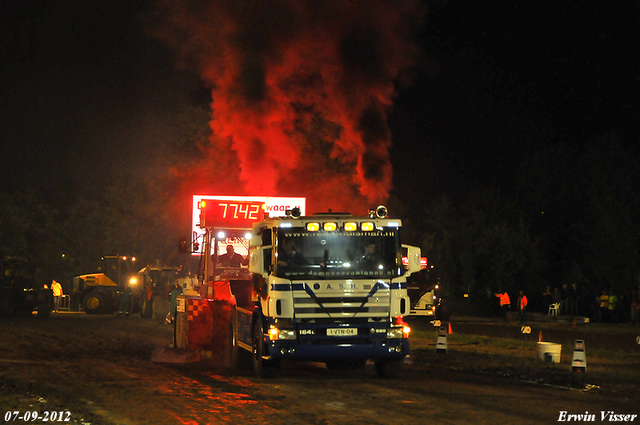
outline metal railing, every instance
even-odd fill
[[[63,295],[58,298],[60,298],[59,302],[59,306],[57,311],[70,311],[70,295]]]

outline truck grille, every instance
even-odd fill
[[[331,291],[313,292],[306,284],[303,289],[296,288],[293,292],[294,314],[296,319],[302,319],[306,321],[312,321],[309,319],[337,321],[357,318],[377,321],[388,317],[390,306],[390,289],[385,287],[375,289],[371,291],[357,293],[351,292],[342,296],[336,296],[335,292]]]

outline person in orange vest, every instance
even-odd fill
[[[500,308],[504,323],[508,323],[509,322],[508,313],[508,311],[510,307],[510,300],[509,296],[507,292],[501,290],[500,294],[499,292],[494,295],[500,299]]]
[[[53,293],[54,299],[54,312],[58,312],[59,308],[60,310],[61,299],[63,295],[63,289],[60,283],[55,280],[52,280],[51,288]]]
[[[527,305],[527,298],[524,294],[522,289],[519,292],[518,304],[519,314],[521,324],[525,324],[526,322],[525,312]]]

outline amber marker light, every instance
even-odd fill
[[[326,231],[333,231],[337,230],[337,224],[334,222],[328,222],[323,224],[323,229]]]
[[[376,228],[375,227],[373,222],[363,222],[361,226],[361,230],[364,231],[372,231]]]
[[[403,329],[403,337],[408,339],[411,331],[411,329],[408,325],[404,325],[402,329]]]
[[[272,326],[269,330],[268,332],[269,336],[269,339],[273,341],[278,339],[279,331],[278,329]]]
[[[404,338],[408,338],[411,331],[411,329],[408,325],[404,320],[405,319],[401,316],[394,319],[394,323],[402,326],[402,330],[403,336]]]
[[[357,223],[353,222],[348,222],[344,224],[344,230],[347,231],[356,231],[358,228]]]
[[[307,223],[306,229],[309,231],[314,232],[319,230],[320,228],[320,224],[316,222],[311,222],[313,223]]]

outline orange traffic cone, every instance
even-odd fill
[[[541,330],[539,333],[539,341],[537,342],[543,342],[543,334]]]
[[[448,334],[453,334],[451,323],[449,323],[448,328]]]

